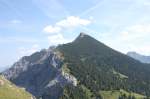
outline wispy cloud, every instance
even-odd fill
[[[0,37],[0,43],[32,43],[43,42],[45,40],[39,40],[35,38],[23,37]]]
[[[39,45],[37,44],[32,45],[30,48],[23,47],[19,47],[18,49],[18,53],[19,51],[20,56],[27,56],[31,54],[40,50],[41,49]]]
[[[72,41],[69,39],[64,38],[64,36],[60,33],[53,35],[49,35],[48,38],[49,44],[52,45],[62,44],[67,43]]]
[[[134,26],[126,27],[128,28],[120,33],[121,35],[121,37],[122,39],[127,41],[132,40],[136,40],[140,38],[147,37],[145,36],[150,36],[150,24],[146,24],[142,25],[143,24],[139,24],[135,25],[132,25]]]
[[[55,33],[59,33],[61,31],[61,27],[49,25],[47,26],[43,29],[44,32],[54,34]]]
[[[59,0],[33,0],[33,1],[41,11],[43,11],[44,14],[51,18],[65,17],[69,15],[69,13],[65,8],[60,2]]]
[[[91,13],[93,11],[97,9],[102,5],[105,0],[100,0],[97,4],[89,8],[78,16],[86,16],[86,15]]]
[[[11,12],[12,10],[14,14],[18,17],[22,18],[22,15],[19,10],[21,9],[17,9],[17,7],[14,3],[13,1],[7,0],[1,0],[0,3],[1,3],[11,10]]]
[[[13,19],[15,20],[11,20],[10,23],[14,24],[18,24],[22,23],[22,21],[17,19]]]
[[[10,28],[8,29],[13,28],[19,27],[20,29],[25,27],[21,27],[23,24],[22,20],[18,19],[13,19],[11,20],[6,20],[8,21],[4,20],[1,20],[0,27],[1,28],[5,28],[7,29]]]

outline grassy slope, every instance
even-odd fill
[[[31,97],[33,96],[31,95],[25,91],[25,90],[14,85],[3,77],[4,76],[0,76],[0,99],[33,99]]]
[[[130,93],[124,90],[116,90],[112,91],[101,91],[100,93],[103,98],[104,99],[118,99],[120,95],[125,94],[127,96],[132,95],[130,96],[135,96],[136,99],[143,99],[145,96],[135,93]]]
[[[76,87],[65,87],[63,94],[63,97],[59,98],[62,99],[97,99],[91,91],[83,85],[79,85]],[[106,91],[102,91],[102,90],[97,93],[97,96],[101,96],[101,98],[99,99],[119,99],[119,96],[124,95],[128,97],[130,96],[134,96],[135,98],[136,99],[145,99],[146,97],[140,94],[135,93],[131,92],[128,92],[122,89],[120,90],[116,90]],[[127,99],[129,98],[124,98]],[[70,90],[71,89],[73,90]]]

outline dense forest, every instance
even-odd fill
[[[150,75],[149,77],[150,69],[149,64],[144,64],[131,58],[127,56],[108,47],[102,43],[87,35],[81,36],[83,34],[79,34],[81,35],[74,41],[70,43],[58,46],[57,48],[63,55],[64,59],[64,63],[68,64],[67,65],[67,67],[70,71],[70,74],[74,75],[78,80],[78,87],[76,88],[68,88],[68,85],[64,90],[64,94],[62,98],[63,99],[71,99],[70,97],[74,97],[73,99],[78,99],[77,96],[85,98],[81,98],[83,99],[88,99],[89,96],[87,96],[86,92],[88,89],[90,94],[90,99],[91,99],[91,97],[95,97],[96,99],[100,99],[102,98],[100,92],[102,90],[108,91],[111,90],[118,90],[122,89],[127,91],[129,92],[133,92],[146,96],[150,97]],[[132,96],[121,95],[120,97],[119,95],[119,99],[136,99],[134,98],[136,97]],[[80,87],[82,86],[86,87],[84,88]],[[81,94],[83,92],[82,96],[80,96]],[[85,88],[87,89],[85,92]],[[69,98],[67,98],[67,94],[68,96]]]

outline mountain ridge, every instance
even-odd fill
[[[72,42],[65,44],[60,45],[52,49],[45,50],[35,53],[30,56],[23,58],[28,62],[21,61],[18,63],[14,64],[14,66],[3,73],[3,75],[14,83],[19,86],[25,87],[27,91],[31,92],[34,95],[38,98],[47,99],[82,99],[92,99],[90,98],[97,99],[102,99],[101,95],[99,92],[103,90],[105,91],[112,90],[118,90],[122,89],[129,92],[133,92],[141,94],[145,96],[150,96],[150,88],[144,86],[150,86],[150,77],[147,75],[150,73],[150,69],[148,64],[143,64],[126,55],[114,50],[103,43],[84,33],[80,33],[80,35]]]

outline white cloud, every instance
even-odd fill
[[[75,16],[70,16],[66,18],[57,22],[53,25],[49,25],[45,27],[44,26],[43,32],[46,32],[48,37],[48,40],[51,46],[52,45],[61,44],[66,43],[70,41],[72,41],[65,38],[64,37],[62,33],[63,33],[68,30],[73,29],[80,27],[83,28],[88,25],[91,24],[92,21],[88,19],[83,19],[79,17]]]
[[[16,19],[9,21],[13,24],[18,24],[22,23],[22,21],[17,19]]]
[[[67,17],[67,18],[56,23],[56,25],[64,28],[73,28],[77,27],[81,25],[82,26],[86,26],[90,24],[92,22],[90,20],[84,19],[79,18],[81,17],[74,16],[71,16]]]
[[[51,34],[55,33],[59,33],[61,30],[61,28],[56,26],[54,26],[48,25],[50,26],[46,26],[43,31],[47,33],[53,33]]]
[[[62,34],[58,33],[59,34],[53,35],[48,36],[49,43],[52,45],[60,44],[64,44],[65,43],[70,42],[70,40],[65,39]]]
[[[35,44],[31,46],[31,48],[20,47],[18,50],[21,57],[22,56],[26,56],[30,55],[35,52],[40,50],[40,46],[37,44]]]
[[[70,16],[65,19],[61,20],[57,22],[53,25],[49,25],[45,27],[44,27],[43,31],[47,33],[53,33],[51,34],[58,33],[59,33],[65,30],[72,29],[82,26],[86,26],[92,23],[92,21],[87,19],[83,19],[79,17],[75,16]]]

